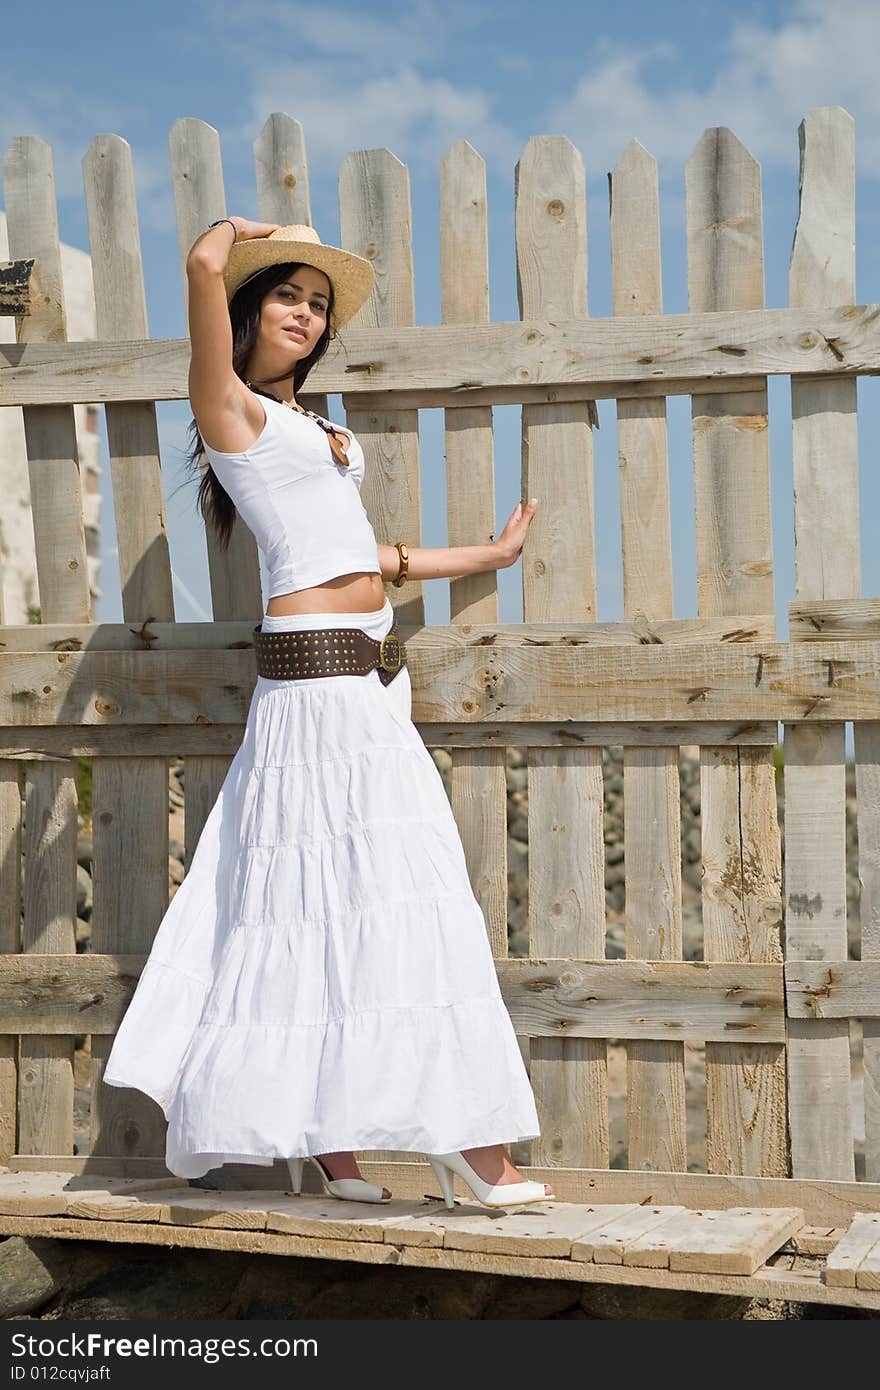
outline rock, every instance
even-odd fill
[[[78,916],[85,918],[91,913],[93,902],[91,877],[87,870],[78,863],[76,876],[77,892],[77,899],[76,908]]]
[[[557,1318],[566,1313],[580,1310],[581,1282],[570,1280],[532,1279],[514,1276],[505,1276],[494,1295],[490,1297],[483,1310],[481,1316],[486,1319],[511,1320]]]
[[[508,768],[506,774],[506,780],[508,791],[523,794],[527,793],[528,780],[528,769],[524,766],[519,767]]]
[[[42,1307],[63,1287],[68,1271],[68,1262],[57,1241],[52,1238],[11,1236],[0,1244],[0,1319],[8,1319],[33,1312]]]
[[[741,1318],[750,1300],[732,1295],[705,1294],[675,1289],[659,1289],[640,1286],[584,1284],[580,1298],[581,1307],[589,1316],[599,1319],[648,1320],[724,1320]]]

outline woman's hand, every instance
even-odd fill
[[[249,220],[239,216],[232,216],[230,220],[236,228],[237,241],[266,237],[282,225]]]
[[[537,509],[537,499],[532,498],[524,506],[520,501],[512,513],[494,546],[499,555],[498,569],[509,567],[516,562],[522,550],[528,529]]]

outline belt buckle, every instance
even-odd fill
[[[378,660],[378,664],[385,670],[391,673],[395,673],[400,670],[403,663],[403,655],[400,640],[397,634],[390,632],[383,636],[380,642],[380,648]],[[397,659],[395,665],[389,665],[386,656],[386,651],[385,644],[390,641],[397,644],[397,649],[396,653]]]

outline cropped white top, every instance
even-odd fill
[[[359,494],[366,466],[363,449],[351,431],[347,465],[336,462],[326,433],[316,421],[275,400],[259,395],[267,417],[262,431],[249,449],[231,454],[213,449],[203,440],[205,456],[265,556],[268,570],[268,598],[314,586],[339,575],[358,572],[381,573],[375,534]]]

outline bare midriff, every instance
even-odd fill
[[[370,572],[357,572],[338,576],[319,585],[271,597],[266,610],[267,616],[280,616],[316,612],[373,612],[384,607],[386,597],[384,583],[381,574]]]

